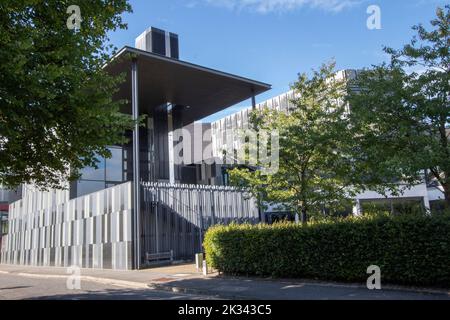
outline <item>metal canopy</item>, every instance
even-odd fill
[[[126,81],[122,84],[117,98],[131,100],[131,67],[132,63],[129,53],[137,61],[138,75],[139,108],[141,112],[150,112],[154,108],[166,103],[188,107],[183,109],[183,119],[185,123],[196,121],[271,89],[271,85],[211,69],[130,47],[124,47],[116,55],[111,63],[105,67],[112,74],[126,73]]]

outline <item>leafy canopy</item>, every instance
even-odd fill
[[[317,213],[322,212],[324,208],[337,210],[348,204],[348,198],[353,192],[349,180],[352,176],[352,168],[351,159],[346,156],[349,136],[345,119],[346,109],[344,98],[346,91],[346,85],[343,79],[338,79],[335,75],[335,62],[324,65],[310,77],[306,74],[300,74],[298,80],[292,87],[296,95],[296,99],[292,101],[294,107],[288,113],[267,108],[254,111],[251,118],[252,125],[260,130],[272,131],[277,130],[280,136],[279,147],[279,169],[275,174],[265,176],[260,170],[254,170],[247,168],[236,168],[230,171],[231,182],[235,185],[249,187],[260,200],[269,204],[282,204],[290,210],[304,213]]]
[[[437,8],[436,18],[431,21],[432,30],[427,30],[422,24],[412,28],[418,32],[410,43],[399,50],[384,48],[391,57],[391,62],[363,70],[352,84],[359,89],[350,93],[349,100],[351,107],[350,119],[354,133],[354,155],[358,172],[366,176],[365,184],[381,191],[385,188],[398,191],[399,185],[393,182],[403,181],[409,186],[423,181],[423,170],[428,170],[431,178],[440,183],[443,188],[447,204],[450,205],[450,146],[449,141],[450,105],[450,4],[442,8]]]
[[[61,181],[76,178],[78,170],[86,166],[96,166],[96,156],[111,156],[105,146],[124,143],[123,132],[134,124],[129,116],[118,112],[122,102],[111,99],[121,79],[107,74],[103,67],[115,49],[108,43],[108,32],[127,27],[120,17],[122,13],[132,11],[126,0],[101,0],[79,1],[82,21],[80,30],[70,30],[66,24],[70,14],[66,11],[73,1],[59,0],[2,0],[0,6],[0,184],[13,187],[23,183],[33,183],[44,188],[61,187]]]

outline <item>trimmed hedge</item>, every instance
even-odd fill
[[[326,222],[316,223],[305,226],[287,223],[255,226],[247,225],[216,226],[208,230],[204,243],[207,261],[210,266],[226,274],[234,274],[281,277],[291,277],[356,282],[365,282],[369,276],[366,272],[370,265],[380,266],[382,283],[388,283],[450,287],[450,215],[430,216],[413,216],[358,218],[353,218],[336,222]]]

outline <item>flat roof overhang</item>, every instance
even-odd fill
[[[131,100],[131,69],[133,59],[137,60],[138,76],[138,96],[140,112],[150,112],[154,108],[166,103],[188,107],[183,109],[182,114],[185,124],[199,120],[271,89],[271,85],[242,77],[208,68],[145,51],[129,47],[123,47],[105,68],[112,75],[125,74],[127,79],[121,84],[118,94],[114,98]],[[129,112],[131,108],[127,107],[123,112]]]

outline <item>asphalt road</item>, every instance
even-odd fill
[[[8,299],[17,300],[21,299],[48,300],[206,300],[221,297],[227,299],[297,300],[421,300],[450,300],[450,292],[428,293],[396,289],[370,290],[361,286],[354,286],[346,284],[318,283],[288,283],[280,281],[267,281],[251,279],[212,277],[208,278],[198,277],[184,279],[158,276],[151,281],[150,276],[156,274],[149,272],[121,273],[117,274],[105,271],[103,275],[107,281],[103,281],[97,277],[81,280],[81,290],[71,290],[67,288],[67,275],[55,275],[50,272],[37,274],[40,269],[30,269],[28,273],[21,269],[14,268],[7,271],[0,270],[0,300]],[[113,278],[124,278],[135,281],[120,281]],[[149,288],[147,283],[152,283],[155,288]],[[158,286],[154,284],[162,279]],[[181,289],[191,288],[186,291]],[[177,293],[173,292],[175,288]]]
[[[21,300],[25,299],[32,300],[125,300],[202,300],[209,299],[208,297],[195,295],[173,293],[148,289],[138,289],[122,288],[118,286],[108,285],[93,282],[83,281],[81,284],[81,290],[71,290],[67,289],[66,280],[62,279],[44,279],[24,277],[22,276],[0,274],[0,300]]]

